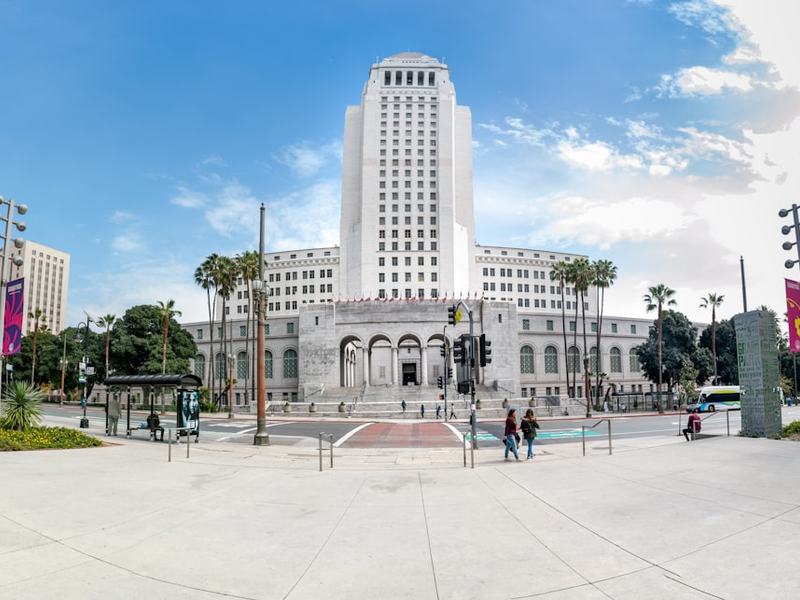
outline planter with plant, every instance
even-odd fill
[[[311,413],[315,413],[317,412],[317,408],[314,402],[312,402],[309,406],[309,412]]]
[[[344,413],[345,411],[345,404],[343,401],[339,403],[338,410],[340,413]]]

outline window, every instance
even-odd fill
[[[581,360],[580,353],[577,347],[571,346],[568,351],[568,361],[569,371],[573,373],[581,373]]]
[[[286,333],[289,334],[294,334],[294,323],[292,322],[288,322],[286,325]]]
[[[206,365],[205,356],[201,354],[197,354],[195,358],[194,369],[194,374],[201,379],[205,379],[205,367]]]
[[[522,322],[522,329],[526,331],[529,330],[530,330],[530,320],[528,319],[523,319]]]
[[[552,320],[547,320],[546,323],[546,330],[549,331],[553,331],[554,329],[554,321]]]
[[[630,327],[631,334],[636,334],[636,326],[635,324],[631,324]]]
[[[589,369],[591,373],[598,373],[598,354],[597,347],[593,347],[590,349],[589,364]]]
[[[597,322],[591,322],[590,326],[591,332],[596,333],[598,325]]]
[[[641,366],[638,355],[632,351],[629,357],[629,367],[632,374],[637,374],[641,372]]]
[[[530,374],[534,373],[534,353],[532,347],[525,345],[527,346],[523,346],[520,352],[520,372],[523,374]]]
[[[203,339],[203,330],[201,329],[197,329],[196,332],[196,339],[201,340]]]
[[[237,354],[236,363],[236,377],[241,380],[246,380],[249,376],[249,372],[248,365],[249,363],[246,352],[241,352]]]
[[[271,351],[266,350],[265,355],[265,379],[273,379],[273,357]]]
[[[227,376],[227,362],[225,358],[224,354],[220,353],[215,356],[215,377],[219,380],[224,380]]]
[[[569,331],[571,332],[575,332],[576,330],[576,322],[574,321],[569,321]]]
[[[616,333],[618,332],[617,323],[612,323],[611,326],[611,331],[612,333]]]
[[[296,351],[292,349],[287,349],[284,355],[283,377],[286,379],[294,379],[298,377],[297,364],[297,355]]]
[[[622,359],[621,352],[619,348],[613,347],[610,351],[610,371],[613,373],[622,373]]]
[[[545,373],[552,374],[558,374],[558,352],[554,346],[547,346],[544,351],[545,365]]]

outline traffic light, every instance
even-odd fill
[[[445,357],[446,355],[446,346],[443,344],[440,348],[440,355],[441,357]]]
[[[456,364],[464,364],[466,360],[465,357],[464,348],[461,342],[461,338],[457,338],[454,342],[453,347],[453,359]]]
[[[452,367],[448,367],[447,370],[447,378],[448,380],[452,380],[453,375],[453,371]]]
[[[460,316],[457,312],[457,305],[453,305],[448,308],[448,322],[451,326],[455,326],[459,320]]]
[[[487,340],[485,334],[481,334],[480,339],[480,351],[479,349],[480,357],[480,366],[485,366],[492,362],[491,355],[491,341]]]
[[[444,385],[443,377],[441,376],[439,376],[437,380],[437,385],[439,389],[442,389]]]

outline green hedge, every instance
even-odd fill
[[[0,451],[12,451],[42,449],[48,448],[61,449],[93,447],[102,445],[102,441],[74,429],[59,427],[36,427],[22,432],[14,430],[0,430]]]

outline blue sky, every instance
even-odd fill
[[[659,2],[610,0],[405,2],[402,7],[366,1],[226,2],[161,0],[132,2],[0,0],[0,75],[0,195],[28,204],[26,237],[72,255],[68,322],[75,325],[84,314],[121,314],[132,305],[174,298],[186,321],[206,319],[205,296],[194,283],[193,270],[212,252],[231,255],[257,247],[258,206],[267,204],[267,251],[337,245],[343,123],[346,106],[357,104],[371,64],[396,52],[421,51],[449,65],[459,103],[472,108],[477,242],[566,251],[614,261],[620,278],[607,295],[607,313],[646,317],[641,297],[650,285],[663,283],[677,290],[678,308],[695,320],[711,320],[698,306],[708,292],[726,295],[719,317],[727,318],[742,310],[739,256],[745,257],[748,309],[764,303],[784,313],[783,277],[798,277],[782,265],[797,253],[783,251],[778,210],[798,201],[798,130],[800,67],[792,24],[780,0]]]

